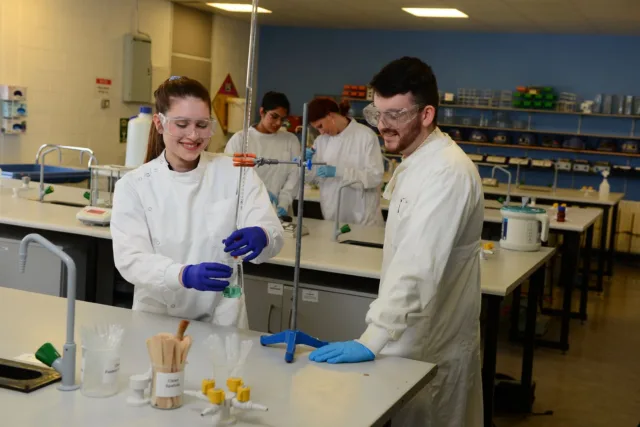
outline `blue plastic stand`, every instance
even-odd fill
[[[288,330],[268,336],[260,336],[260,343],[264,346],[276,344],[286,344],[285,362],[291,363],[294,357],[296,345],[305,345],[318,348],[328,345],[328,342],[321,341],[303,332],[296,330]]]

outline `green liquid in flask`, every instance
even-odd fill
[[[242,284],[243,278],[242,271],[242,267],[241,260],[233,265],[233,272],[231,277],[229,280],[230,285],[223,290],[223,297],[228,298],[237,298],[241,297],[243,293]]]

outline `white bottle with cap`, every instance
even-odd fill
[[[127,140],[125,166],[130,167],[137,167],[144,163],[149,135],[152,124],[152,108],[147,106],[141,106],[139,115],[129,120],[127,131]]]
[[[599,199],[602,200],[607,200],[609,196],[610,190],[610,186],[607,179],[609,173],[610,172],[605,170],[602,174],[604,178],[599,187]]]

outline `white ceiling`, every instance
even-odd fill
[[[272,14],[260,14],[258,22],[265,25],[336,28],[430,30],[509,32],[566,33],[615,34],[640,34],[640,0],[260,0],[259,5],[272,11]],[[454,7],[469,15],[469,19],[418,18],[402,11],[400,7]],[[172,1],[205,10],[249,20],[249,14],[224,12],[207,6],[205,0],[174,0]],[[209,1],[250,3],[250,0],[207,0]]]

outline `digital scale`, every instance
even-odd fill
[[[467,154],[470,159],[474,162],[482,162],[484,159],[484,155],[480,154]]]
[[[560,170],[571,171],[572,169],[572,164],[570,160],[566,159],[558,159],[556,164],[559,171]]]
[[[486,160],[488,163],[497,164],[506,164],[507,162],[507,158],[503,156],[487,156]]]
[[[509,164],[512,165],[528,166],[529,164],[529,159],[527,158],[523,158],[513,157],[509,159]]]
[[[553,162],[550,160],[532,160],[532,166],[536,167],[545,168],[549,168],[553,167]]]
[[[76,219],[87,225],[92,225],[107,226],[110,224],[111,216],[111,209],[101,208],[88,206],[79,211],[76,215]]]
[[[590,164],[587,160],[577,159],[575,159],[573,167],[573,171],[578,172],[590,172],[591,170]]]
[[[497,178],[482,178],[482,184],[485,186],[498,187],[498,182]]]

